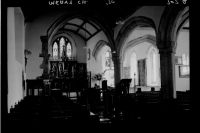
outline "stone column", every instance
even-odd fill
[[[174,65],[174,50],[170,47],[165,47],[163,48],[159,48],[160,57],[160,61],[161,77],[161,91],[163,100],[172,100],[174,97],[175,93],[174,82],[175,80],[174,75],[175,77],[174,72],[175,72]],[[166,42],[171,44],[172,42]],[[169,45],[171,46],[173,45]]]
[[[114,74],[115,80],[114,78],[115,84],[115,88],[117,86],[120,81],[120,64],[119,55],[118,57],[117,53],[114,53],[112,54],[114,66]]]
[[[43,70],[43,72],[42,77],[47,78],[48,78],[48,70],[49,72],[48,67],[48,62],[50,55],[48,53],[48,36],[42,36],[40,37],[42,44],[42,54],[41,52],[40,57],[43,57],[43,61],[41,65],[40,64],[40,68],[44,69]]]

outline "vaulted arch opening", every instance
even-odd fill
[[[114,83],[114,66],[112,57],[112,53],[111,49],[106,41],[101,40],[99,41],[98,41],[93,50],[91,53],[92,53],[92,60],[89,62],[93,64],[89,64],[92,66],[88,66],[88,68],[92,73],[92,77],[93,81],[92,82],[92,86],[96,85],[94,84],[99,84],[100,88],[101,86],[102,85],[98,83],[98,82],[94,77],[99,74],[103,77],[102,78],[101,81],[106,80],[107,82],[107,86],[113,88],[115,86]]]
[[[56,20],[49,28],[47,31],[47,41],[48,45],[43,42],[44,46],[43,47],[43,52],[40,56],[44,58],[42,65],[41,63],[41,68],[43,68],[43,76],[48,75],[48,73],[52,71],[52,67],[51,63],[56,61],[58,66],[59,62],[66,61],[71,61],[75,62],[80,63],[84,66],[84,75],[86,79],[93,79],[93,75],[101,74],[102,78],[98,85],[101,86],[101,80],[107,80],[108,86],[114,87],[114,66],[112,62],[112,51],[114,50],[114,46],[110,40],[112,40],[109,33],[109,30],[105,30],[103,26],[92,18],[87,16],[75,15],[72,17],[64,15]],[[75,71],[79,72],[77,65],[72,67],[69,71],[73,70],[72,73],[72,77],[75,73],[73,72]],[[97,59],[102,54],[107,55],[105,49],[106,47],[107,53],[109,50],[109,57],[101,57],[101,60]],[[87,83],[89,87],[93,87],[96,81],[91,80]],[[106,68],[104,64],[107,62],[105,61],[110,62],[109,67],[111,63],[113,67]],[[61,65],[64,67],[61,67],[65,69],[65,65]],[[100,63],[102,65],[96,65]],[[65,51],[64,53],[63,55],[63,51]]]
[[[160,52],[161,64],[161,86],[163,90],[164,98],[169,99],[177,98],[177,90],[189,90],[189,76],[188,78],[189,72],[189,60],[188,62],[189,56],[189,23],[185,23],[189,18],[189,7],[187,6],[182,6],[178,7],[166,7],[164,12],[161,18],[160,25],[158,31],[159,33],[157,38],[158,46]],[[186,73],[187,76],[183,78],[183,76],[181,79],[181,73],[183,64],[179,62],[186,59],[187,61],[186,66],[188,66],[184,68],[184,70],[187,74]],[[182,85],[180,84],[185,84],[186,88],[184,87],[179,87]]]
[[[120,51],[121,69],[121,79],[131,79],[130,90],[128,92],[133,93],[138,90],[136,89],[140,87],[142,91],[150,91],[152,87],[156,88],[153,90],[159,91],[160,89],[160,62],[159,53],[156,44],[156,34],[153,28],[146,26],[136,26],[129,34],[124,41],[124,43],[121,47]]]

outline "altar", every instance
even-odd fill
[[[88,77],[87,69],[86,66],[86,62],[82,62],[78,60],[76,55],[73,50],[75,50],[75,48],[67,38],[62,36],[60,37],[51,44],[53,45],[48,45],[46,38],[47,37],[42,36],[41,39],[43,43],[42,44],[42,52],[39,56],[43,58],[43,61],[40,67],[41,68],[43,69],[43,73],[41,77],[42,79],[49,80],[49,86],[50,92],[54,92],[55,89],[57,91],[55,92],[67,93],[68,96],[70,92],[77,92],[77,95],[78,94],[85,89],[88,88],[89,83],[87,82],[90,82],[90,77]]]

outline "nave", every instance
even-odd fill
[[[17,130],[22,131],[19,127],[23,126],[25,132],[44,132],[55,131],[57,132],[75,130],[83,130],[88,131],[94,129],[110,129],[114,130],[121,129],[131,129],[133,124],[136,128],[140,128],[144,125],[151,127],[161,127],[167,124],[173,127],[178,124],[187,126],[183,127],[187,129],[190,126],[185,124],[190,120],[192,123],[190,97],[189,92],[185,93],[180,93],[176,101],[169,102],[165,102],[161,100],[160,96],[160,92],[153,91],[151,92],[138,92],[134,94],[121,95],[116,98],[115,103],[111,99],[107,98],[112,95],[107,92],[107,96],[94,98],[95,94],[91,92],[88,92],[88,99],[87,103],[81,102],[80,98],[76,99],[65,96],[58,95],[46,96],[43,95],[39,96],[28,96],[18,103],[15,107],[11,109],[11,112],[8,116],[8,122],[9,126],[8,131],[12,132]],[[90,101],[91,93],[93,97]],[[100,93],[96,93],[97,97]]]
[[[71,129],[76,130],[105,129],[130,129],[134,132],[136,129],[143,130],[158,130],[157,127],[162,128],[161,131],[174,128],[183,129],[190,128],[190,124],[193,123],[193,109],[191,103],[191,91],[197,87],[190,87],[190,29],[189,6],[149,6],[139,5],[141,6],[127,4],[118,9],[114,9],[100,6],[96,1],[94,6],[90,5],[82,8],[70,8],[53,9],[49,6],[37,5],[38,10],[35,10],[35,6],[30,5],[24,6],[19,3],[19,7],[9,7],[7,10],[7,35],[5,49],[8,52],[4,56],[7,61],[4,65],[6,74],[4,79],[5,87],[2,87],[3,100],[5,104],[2,107],[2,116],[6,116],[7,123],[3,126],[6,132],[48,132],[52,131],[57,132],[67,132]]]

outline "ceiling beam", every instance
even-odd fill
[[[71,23],[66,23],[65,26],[68,25],[72,25],[77,27],[83,30],[89,34],[91,37],[92,34],[87,30],[79,25]],[[77,32],[77,31],[76,30],[76,32]]]
[[[93,37],[101,31],[99,28],[97,31],[88,38],[85,40],[87,41]]]
[[[86,21],[86,22],[93,26],[96,30],[100,30],[99,29],[96,25],[92,23],[87,20]]]
[[[183,27],[182,29],[187,30],[191,29],[188,27]]]
[[[77,30],[78,33],[81,28],[80,27],[84,27],[83,26],[86,22],[84,19],[83,21],[79,28]]]
[[[60,34],[61,33],[71,32],[79,36],[86,42],[87,40],[85,37],[80,34],[79,35],[76,31],[69,29],[62,29],[64,28],[60,29],[58,33]]]

